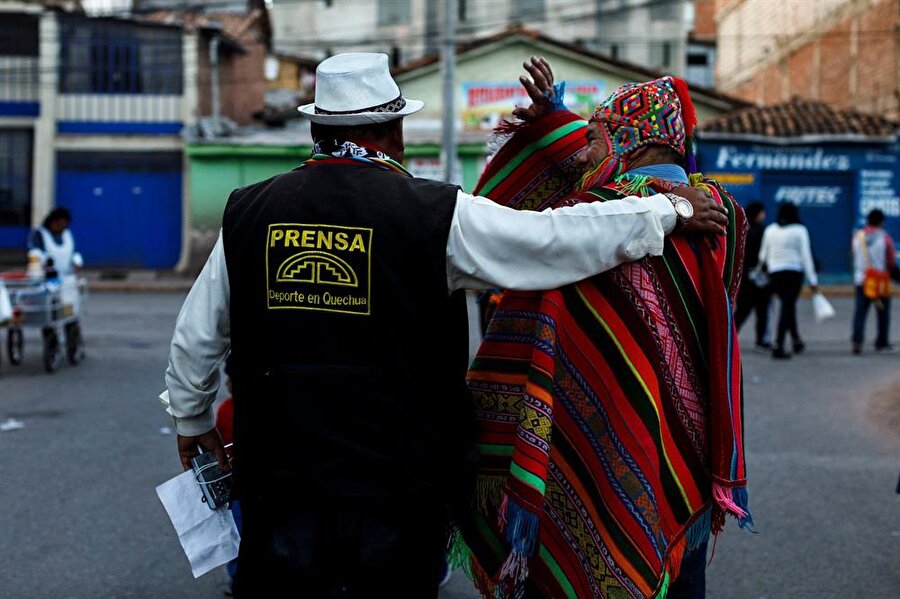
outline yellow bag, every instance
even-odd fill
[[[877,300],[891,295],[891,280],[889,272],[876,269],[871,266],[871,260],[869,254],[864,231],[859,231],[858,236],[859,247],[866,265],[862,287],[863,293],[865,297],[871,300]]]
[[[871,300],[874,300],[890,296],[891,292],[891,280],[889,272],[871,268],[867,268],[865,272],[863,284],[863,292],[865,297]]]

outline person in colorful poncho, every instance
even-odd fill
[[[516,111],[522,122],[497,131],[508,138],[484,171],[476,192],[513,208],[536,210],[593,201],[617,202],[627,195],[649,196],[689,182],[708,191],[730,214],[724,236],[673,235],[666,240],[663,256],[644,258],[573,285],[545,292],[504,292],[467,378],[479,419],[477,497],[473,518],[462,523],[450,551],[453,564],[463,567],[486,597],[584,598],[589,597],[704,597],[706,541],[723,528],[726,513],[736,517],[742,528],[752,526],[746,494],[743,449],[741,362],[732,309],[741,275],[746,225],[743,211],[721,186],[695,172],[689,140],[696,121],[685,82],[669,77],[619,88],[585,121],[562,106],[562,86],[554,86],[549,65],[539,58],[525,64],[534,81],[522,78],[534,104]]]

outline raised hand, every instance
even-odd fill
[[[530,76],[520,76],[520,81],[533,103],[528,108],[520,107],[513,110],[513,116],[527,122],[531,122],[550,112],[555,96],[553,73],[549,63],[542,57],[532,56],[529,60],[524,62],[523,66]]]

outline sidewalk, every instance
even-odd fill
[[[154,293],[187,293],[196,278],[178,274],[173,271],[135,270],[125,271],[116,271],[84,270],[81,274],[87,281],[90,292]]]

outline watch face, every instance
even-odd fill
[[[676,203],[675,208],[677,214],[683,218],[691,218],[694,213],[693,206],[688,200],[682,200]]]

